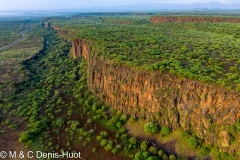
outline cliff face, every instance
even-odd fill
[[[59,35],[66,35],[68,32],[68,30],[63,30],[59,27],[51,24],[50,27],[57,31]]]
[[[182,22],[189,22],[200,23],[204,22],[217,23],[223,22],[234,23],[240,23],[240,19],[239,18],[229,17],[201,17],[183,16],[154,16],[150,18],[150,22],[154,23],[158,23],[175,22],[179,23]]]
[[[72,48],[72,57],[82,56],[88,61],[88,88],[94,93],[115,109],[127,114],[143,118],[149,121],[154,121],[174,129],[181,127],[187,130],[194,130],[199,137],[203,138],[209,143],[213,143],[226,148],[229,146],[229,135],[224,127],[234,124],[236,120],[240,118],[240,95],[239,93],[227,91],[216,87],[216,86],[204,84],[197,81],[179,78],[176,76],[164,73],[141,71],[122,65],[115,65],[108,60],[96,55],[92,54],[89,46],[89,42],[85,40],[74,40]]]

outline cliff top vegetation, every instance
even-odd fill
[[[50,20],[51,24],[59,27],[64,30],[75,32],[73,38],[85,39],[91,42],[90,48],[93,54],[101,55],[116,63],[123,63],[129,66],[153,71],[157,70],[161,72],[166,72],[187,78],[198,80],[207,83],[217,84],[231,90],[240,91],[240,40],[240,23],[225,22],[231,19],[238,21],[239,19],[238,15],[231,12],[227,15],[220,17],[216,17],[216,15],[191,15],[186,13],[182,13],[181,17],[189,22],[175,21],[155,24],[149,20],[157,17],[152,14],[141,13],[117,14],[103,13],[99,15],[94,13],[78,15],[67,18],[54,18]],[[199,19],[217,19],[216,23],[206,22],[192,22],[196,17]],[[164,14],[159,17],[167,18]]]

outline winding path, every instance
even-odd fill
[[[25,30],[20,32],[21,38],[9,44],[2,47],[0,47],[0,51],[1,51],[7,48],[16,44],[20,42],[26,37],[25,32],[29,30],[30,28],[31,30],[31,27]]]

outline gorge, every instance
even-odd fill
[[[148,71],[133,69],[123,64],[116,64],[107,59],[92,52],[90,45],[90,41],[83,39],[75,39],[72,43],[72,57],[83,56],[88,63],[88,67],[87,71],[88,75],[87,79],[88,83],[88,87],[95,95],[99,97],[114,109],[122,112],[125,114],[138,117],[150,121],[158,122],[161,125],[167,126],[173,129],[181,128],[194,133],[199,137],[203,139],[209,144],[215,144],[224,151],[234,152],[239,148],[235,147],[228,148],[231,142],[231,134],[228,130],[240,117],[240,94],[234,91],[230,91],[214,84],[206,84],[198,81],[180,77],[165,72],[155,71]]]

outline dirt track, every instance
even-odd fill
[[[1,51],[7,48],[16,44],[20,42],[26,37],[25,32],[30,29],[32,28],[29,28],[25,30],[20,32],[21,38],[9,44],[2,47],[0,47],[0,51]]]

